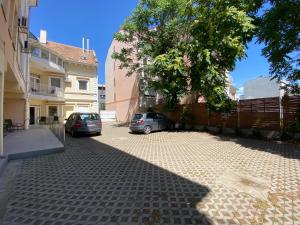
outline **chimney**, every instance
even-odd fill
[[[89,55],[89,46],[90,42],[89,44],[89,39],[87,39],[87,52]]]
[[[40,30],[40,38],[39,39],[40,43],[45,44],[47,43],[47,31],[45,30]]]
[[[82,41],[82,51],[84,55],[85,52],[85,38],[83,36]]]

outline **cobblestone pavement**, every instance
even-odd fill
[[[294,146],[247,139],[231,140],[197,132],[159,132],[148,135],[136,135],[128,133],[128,128],[106,125],[102,137],[67,138],[66,152],[37,158],[11,162],[8,167],[15,167],[14,183],[6,209],[3,221],[6,225],[23,224],[100,224],[142,224],[147,225],[162,224],[256,224],[300,224],[300,149]]]

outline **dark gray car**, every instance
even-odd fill
[[[130,130],[133,132],[141,132],[147,134],[151,133],[153,131],[158,131],[167,129],[171,129],[175,128],[173,122],[160,113],[155,113],[149,112],[147,113],[139,113],[134,115],[131,121],[130,126]]]
[[[99,114],[95,113],[74,113],[69,116],[69,117],[66,122],[65,127],[66,132],[70,133],[72,137],[76,136],[79,134],[94,134],[101,135],[102,127],[102,123]]]

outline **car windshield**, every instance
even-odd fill
[[[97,114],[80,114],[79,116],[80,120],[84,121],[93,120],[91,121],[95,120],[99,120],[99,115]]]
[[[142,114],[135,114],[132,120],[139,120],[144,116]]]

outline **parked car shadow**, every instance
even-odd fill
[[[267,152],[272,154],[276,154],[282,156],[286,158],[295,159],[300,159],[300,148],[298,145],[289,143],[279,142],[274,141],[262,140],[247,138],[237,137],[223,136],[219,135],[221,136],[214,136],[217,140],[222,141],[228,141],[233,142],[249,149]]]
[[[77,223],[92,224],[143,224],[147,225],[162,224],[185,224],[212,224],[212,221],[196,207],[210,191],[206,186],[196,183],[142,159],[136,157],[121,150],[103,143],[91,137],[72,138],[67,134],[65,143],[66,149],[64,153],[25,160],[15,182],[15,193],[11,199],[9,208],[4,219],[4,224],[12,224],[16,221],[23,225],[27,219],[36,224],[68,223],[73,224]],[[141,153],[138,154],[149,154],[149,152]]]

